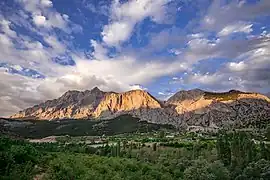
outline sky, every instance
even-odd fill
[[[0,0],[0,116],[6,116],[49,99],[53,99],[58,97],[68,90],[84,90],[91,89],[96,86],[105,91],[112,91],[121,92],[136,89],[146,90],[159,99],[166,99],[179,90],[198,88],[209,91],[226,91],[234,89],[264,93],[270,92],[270,0],[264,0]]]

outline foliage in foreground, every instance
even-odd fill
[[[119,141],[115,146],[106,146],[98,148],[91,148],[84,144],[75,144],[71,145],[61,144],[32,144],[22,140],[12,140],[8,138],[0,138],[0,179],[33,179],[37,174],[42,175],[42,179],[59,180],[89,179],[98,180],[108,179],[122,180],[126,179],[169,180],[173,179],[196,180],[203,180],[207,179],[214,180],[225,180],[234,179],[239,180],[254,179],[263,180],[270,179],[270,158],[269,147],[262,142],[256,144],[250,135],[242,132],[235,132],[231,133],[220,133],[217,139],[216,146],[213,146],[213,140],[209,143],[197,141],[181,144],[172,144],[168,143],[168,146],[161,146],[154,143],[152,147],[128,145],[130,146],[121,146]]]

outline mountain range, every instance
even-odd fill
[[[122,93],[110,92],[104,92],[96,87],[91,90],[81,91],[68,91],[59,98],[47,101],[35,106],[28,108],[13,115],[9,118],[18,119],[58,120],[61,119],[111,119],[124,114],[128,114],[140,118],[140,120],[161,124],[171,124],[179,128],[210,128],[248,126],[260,122],[270,120],[270,99],[266,96],[258,93],[248,92],[244,92],[233,90],[221,93],[209,92],[198,89],[180,91],[175,94],[166,101],[160,101],[147,92],[142,90],[134,90]]]

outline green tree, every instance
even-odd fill
[[[225,180],[230,179],[229,171],[224,166],[221,162],[217,161],[216,161],[212,163],[207,162],[205,159],[198,159],[200,160],[195,160],[193,164],[184,171],[184,179],[187,180],[222,180],[220,179]]]
[[[243,171],[244,172],[235,179],[239,180],[244,180],[248,179],[253,180],[269,180],[270,178],[270,161],[269,161],[262,159],[256,162],[253,162],[249,164],[248,165]]]
[[[225,166],[227,166],[231,164],[231,148],[228,135],[223,133],[220,133],[217,139],[216,145],[217,147],[217,151],[219,159],[223,162]]]

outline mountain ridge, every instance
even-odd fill
[[[162,124],[171,124],[177,127],[200,126],[207,126],[218,127],[227,124],[235,124],[245,122],[257,121],[258,118],[268,119],[270,115],[270,99],[262,94],[250,92],[244,92],[233,90],[226,92],[210,92],[199,89],[187,90],[183,90],[176,93],[163,103],[148,92],[143,90],[133,90],[121,93],[113,92],[104,92],[96,87],[91,90],[81,91],[68,91],[57,99],[46,101],[38,105],[26,109],[12,116],[13,119],[24,119],[31,118],[43,120],[66,119],[111,119],[124,114],[128,114],[148,122]]]

